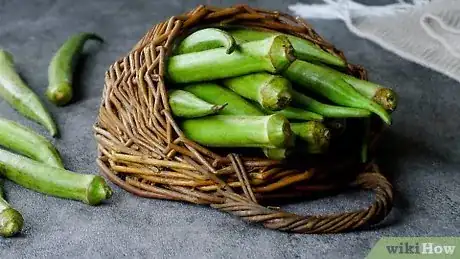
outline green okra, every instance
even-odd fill
[[[167,63],[167,78],[174,83],[187,83],[220,79],[244,75],[257,72],[263,72],[278,73],[288,67],[295,58],[292,54],[292,46],[286,36],[277,35],[263,40],[245,43],[240,45],[239,48],[230,54],[227,54],[225,48],[219,48],[198,52],[179,55],[170,57]]]
[[[313,43],[304,39],[292,35],[271,31],[267,31],[247,29],[234,29],[228,31],[234,38],[238,43],[250,42],[260,40],[277,35],[283,35],[287,36],[292,45],[294,49],[294,54],[297,58],[302,60],[315,62],[318,61],[322,63],[331,65],[339,67],[346,67],[346,62],[339,57],[329,53],[323,50],[317,46]]]
[[[348,118],[365,117],[369,117],[371,113],[367,110],[358,108],[347,107],[331,105],[322,103],[314,99],[295,90],[292,90],[293,101],[292,101],[295,105],[299,106],[328,118]]]
[[[226,105],[218,114],[225,115],[242,115],[257,116],[261,116],[266,115],[260,109],[234,92],[226,88],[221,86],[214,83],[197,83],[188,85],[183,88],[184,90],[193,94],[199,98],[209,103],[216,105]]]
[[[226,106],[226,104],[220,105],[211,104],[199,98],[192,93],[182,90],[173,90],[168,93],[169,99],[169,103],[172,111],[175,116],[187,118],[192,118],[201,117],[218,113]]]
[[[290,104],[292,98],[291,95],[291,83],[286,79],[278,75],[274,75],[264,72],[260,72],[226,79],[222,81],[224,85],[236,93],[244,97],[260,104],[262,108],[274,111],[281,110]]]
[[[280,114],[284,116],[289,120],[300,120],[311,121],[309,120],[318,121],[322,121],[325,119],[322,115],[309,111],[294,107],[289,106],[281,110],[277,111],[263,110],[267,114],[273,114],[275,113]]]
[[[330,72],[342,77],[345,81],[355,88],[359,93],[368,98],[373,100],[387,110],[391,112],[395,110],[397,106],[398,102],[398,97],[396,93],[392,89],[384,87],[380,85],[370,81],[362,80],[347,74],[338,71],[325,66],[322,66]]]
[[[356,108],[366,109],[376,114],[387,124],[391,124],[391,117],[384,108],[375,102],[367,98],[358,92],[349,84],[339,76],[329,71],[321,66],[312,64],[301,60],[296,60],[284,71],[283,75],[291,81],[296,84],[325,97],[339,105],[341,105]]]
[[[73,75],[76,64],[86,41],[91,40],[103,41],[103,39],[94,33],[83,32],[73,35],[68,39],[63,44],[52,58],[48,68],[48,76],[49,84],[46,91],[46,95],[50,101],[57,105],[61,106],[66,104],[73,98],[73,89],[72,85],[73,81]]]
[[[0,145],[11,150],[24,155],[37,161],[42,162],[51,166],[62,168],[64,167],[59,153],[51,143],[47,139],[28,128],[17,123],[0,117]]]
[[[78,200],[90,205],[97,205],[112,196],[112,190],[102,177],[90,174],[79,174],[60,168],[55,167],[39,162],[35,161],[24,156],[19,155],[0,149],[0,176],[4,177],[24,187],[38,192],[57,197],[69,199]]]
[[[23,216],[15,209],[4,199],[3,185],[3,181],[4,180],[0,179],[0,236],[5,237],[11,237],[17,234],[22,231],[24,221]]]
[[[215,28],[206,28],[196,31],[189,35],[181,41],[174,51],[175,55],[179,54],[183,54],[197,52],[222,47],[224,47],[226,51],[226,54],[231,54],[235,49],[238,45],[233,38],[229,33],[223,30]]]
[[[275,114],[276,115],[257,116],[217,115],[185,120],[181,123],[181,127],[186,137],[202,145],[210,147],[250,147],[273,148],[283,148],[293,146],[293,137],[289,123],[285,117],[281,115]]]
[[[297,139],[301,140],[306,143],[304,151],[306,151],[311,154],[318,154],[326,152],[330,144],[331,134],[328,128],[321,123],[316,121],[308,121],[310,122],[291,123],[291,129],[298,138]]]
[[[57,127],[51,116],[37,95],[28,87],[15,70],[14,63],[12,55],[4,50],[0,49],[0,96],[6,101],[15,109],[24,116],[41,124],[49,131],[52,136],[57,136]]]

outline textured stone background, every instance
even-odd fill
[[[385,171],[392,175],[397,194],[395,207],[381,228],[362,232],[333,235],[295,235],[275,232],[246,224],[235,218],[211,209],[182,203],[138,198],[116,188],[114,196],[110,203],[99,207],[92,207],[76,202],[49,197],[24,189],[10,183],[6,184],[8,198],[24,215],[26,222],[22,236],[8,240],[0,238],[0,258],[259,258],[363,258],[380,236],[460,235],[459,196],[460,128],[457,116],[460,112],[460,85],[448,78],[388,53],[370,42],[356,37],[349,33],[340,21],[310,21],[319,33],[342,49],[352,62],[362,64],[369,70],[371,79],[384,85],[394,87],[400,95],[400,106],[394,117],[394,124],[382,143],[380,160]],[[81,31],[93,31],[101,34],[106,41],[104,45],[88,44],[81,72],[78,77],[76,102],[61,109],[46,103],[61,127],[62,137],[54,141],[69,169],[81,172],[97,173],[95,144],[91,128],[96,116],[103,84],[104,72],[112,62],[126,53],[130,48],[153,24],[194,7],[198,4],[228,5],[245,2],[251,5],[284,11],[296,1],[183,1],[176,0],[134,1],[111,0],[93,1],[48,0],[38,1],[0,0],[0,46],[14,54],[19,71],[32,88],[42,97],[47,85],[47,65],[54,52],[70,34]],[[372,197],[365,193],[353,193],[288,206],[290,210],[301,213],[321,213],[356,209],[367,205]],[[0,99],[0,116],[18,121],[47,136],[41,127],[21,117]],[[374,4],[384,4],[392,1],[369,1]]]

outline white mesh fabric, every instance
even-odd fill
[[[402,57],[442,73],[460,82],[460,0],[415,0],[411,2],[397,1],[396,3],[384,6],[368,6],[349,0],[323,0],[324,4],[298,4],[289,6],[290,10],[299,16],[308,19],[340,19],[344,21],[351,32],[359,36],[370,40],[378,44],[382,47]]]

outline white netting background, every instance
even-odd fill
[[[351,32],[358,36],[371,40],[388,50],[402,57],[444,74],[460,82],[460,0],[415,0],[407,2],[402,0],[396,1],[395,3],[383,6],[368,6],[349,0],[323,0],[324,4],[296,4],[288,7],[294,14],[307,19],[340,19],[344,21]]]

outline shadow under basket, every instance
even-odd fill
[[[229,153],[208,149],[189,140],[184,136],[171,114],[167,94],[168,85],[165,79],[165,63],[172,47],[178,39],[198,28],[235,25],[275,30],[301,37],[346,60],[343,53],[322,38],[304,21],[279,12],[255,9],[242,4],[226,8],[199,6],[191,11],[156,25],[137,43],[129,54],[111,65],[105,76],[105,85],[98,117],[94,130],[98,146],[98,164],[104,176],[123,189],[141,197],[172,200],[207,205],[270,229],[299,233],[334,233],[367,228],[382,221],[392,209],[393,193],[391,185],[373,162],[361,164],[357,155],[345,156],[333,152],[320,158],[301,162],[268,160],[263,155],[247,156],[235,151]],[[369,207],[360,210],[326,215],[296,215],[268,205],[282,203],[340,192],[352,188],[368,189],[375,192],[375,200]],[[366,71],[361,67],[349,63],[347,73],[367,81]],[[384,127],[379,121],[374,120],[370,147],[374,147]],[[340,153],[356,154],[360,151]]]

